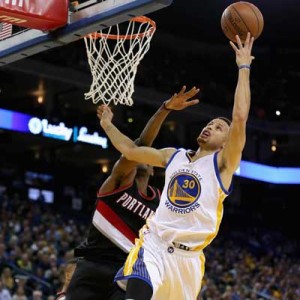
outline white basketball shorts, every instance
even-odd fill
[[[122,289],[126,290],[127,279],[132,278],[138,278],[148,283],[153,288],[153,295],[152,300],[196,300],[201,288],[201,284],[204,273],[205,258],[202,251],[189,251],[180,249],[163,241],[157,236],[146,229],[136,241],[135,245],[130,252],[124,265],[115,276],[115,280]]]

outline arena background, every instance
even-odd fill
[[[135,82],[134,105],[130,107],[119,105],[114,108],[115,122],[121,130],[131,137],[136,138],[150,117],[159,106],[183,85],[200,87],[200,104],[186,111],[171,113],[154,145],[158,147],[170,146],[196,148],[195,140],[203,125],[213,117],[221,115],[230,117],[237,74],[234,55],[221,29],[220,18],[223,11],[233,1],[201,0],[174,1],[171,6],[147,15],[157,22],[157,29],[149,51],[139,65]],[[27,200],[38,192],[32,189],[47,190],[50,203],[39,203],[41,211],[53,221],[63,219],[70,227],[78,225],[77,231],[83,233],[94,204],[97,189],[109,173],[114,162],[119,155],[109,142],[107,149],[84,143],[66,142],[34,135],[0,129],[0,202],[2,209],[0,225],[0,235],[3,243],[8,243],[5,229],[9,228],[9,217],[17,223],[22,223],[22,206],[27,208],[37,200]],[[259,269],[266,268],[263,276],[256,280],[263,286],[251,299],[299,299],[299,243],[298,206],[299,184],[276,184],[272,182],[253,180],[236,176],[234,180],[234,192],[226,199],[224,216],[219,235],[211,246],[217,253],[216,258],[208,251],[208,259],[214,260],[216,265],[208,263],[206,287],[211,288],[211,299],[217,299],[235,284],[220,283],[220,272],[224,275],[240,263],[236,247],[260,257],[254,260]],[[243,160],[276,167],[300,168],[300,112],[299,97],[300,61],[300,28],[299,24],[300,6],[297,0],[250,1],[259,7],[264,15],[265,25],[262,35],[255,43],[253,51],[255,58],[251,72],[252,101],[246,143]],[[91,78],[83,41],[81,40],[63,47],[46,51],[16,62],[0,67],[0,108],[44,118],[53,123],[63,122],[69,126],[86,126],[91,131],[104,136],[96,117],[96,105],[84,99],[83,95],[89,88]],[[163,186],[163,170],[155,169],[156,176],[152,181],[152,185]],[[13,269],[17,280],[22,275],[31,277],[31,272],[25,274],[19,268]],[[80,235],[69,242],[62,253],[80,241]],[[53,288],[43,290],[45,297],[53,294]],[[254,283],[249,279],[248,289],[255,289]],[[227,255],[230,263],[222,261],[222,255]],[[284,275],[290,277],[284,282],[278,282]],[[211,287],[209,281],[213,277],[215,288]],[[59,287],[60,281],[55,281],[55,288]],[[290,272],[283,268],[290,265]],[[38,103],[38,97],[42,97],[42,103]],[[209,299],[205,292],[202,298]],[[227,298],[221,299],[243,299],[247,298]],[[42,276],[46,283],[49,278]],[[33,289],[27,288],[27,294]],[[231,257],[236,254],[236,261]],[[70,235],[75,233],[69,230]]]

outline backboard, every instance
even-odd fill
[[[127,21],[133,17],[144,15],[163,8],[169,6],[173,0],[91,0],[82,2],[69,11],[68,22],[66,26],[50,32],[44,32],[40,30],[32,29],[26,29],[22,30],[8,38],[0,41],[0,66],[16,61],[46,50],[57,47],[62,46],[75,41],[83,37],[87,34],[107,27]]]

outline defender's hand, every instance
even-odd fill
[[[238,35],[236,37],[237,43],[237,47],[231,40],[230,43],[231,47],[232,47],[236,54],[236,62],[238,66],[243,65],[251,65],[252,61],[254,58],[251,54],[252,49],[254,41],[254,37],[251,37],[250,33],[248,31],[247,37],[245,41],[244,46],[242,43]]]
[[[108,124],[109,123],[111,123],[113,116],[113,114],[109,106],[102,104],[97,109],[97,117],[99,118],[100,122],[100,124],[102,127]]]
[[[185,92],[186,90],[186,86],[183,86],[179,93],[175,93],[170,99],[165,101],[164,104],[166,109],[171,110],[181,110],[185,109],[185,108],[196,104],[200,102],[199,101],[198,99],[194,99],[189,101],[188,100],[195,96],[200,90],[201,89],[196,89],[196,87],[191,88],[189,91]]]

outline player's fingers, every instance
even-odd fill
[[[102,113],[97,113],[97,116],[100,120],[102,116]]]
[[[187,102],[186,103],[187,108],[188,107],[199,103],[199,99],[195,99],[191,100]]]
[[[201,89],[195,87],[194,86],[193,91],[195,94],[199,92],[200,90]]]
[[[246,38],[244,46],[245,44],[245,48],[249,49],[250,39],[250,35],[251,37],[250,32],[248,32]]]
[[[239,36],[237,35],[236,34],[236,39],[239,49],[243,48],[243,46]]]
[[[200,90],[195,87],[191,88],[187,93],[186,91],[186,95],[189,97],[192,97],[193,96],[199,92],[199,91]]]
[[[110,110],[109,106],[103,104],[102,106],[103,112],[104,113],[106,113],[110,111]]]
[[[97,113],[98,116],[102,114],[103,110],[99,107],[98,106]]]
[[[231,41],[230,40],[230,44],[234,51],[237,52],[238,50],[238,49],[235,44]]]
[[[254,41],[254,37],[251,37],[249,45],[249,49],[251,53],[251,51],[253,46]]]
[[[191,97],[199,93],[200,89],[199,88],[195,88],[190,96]]]
[[[186,88],[185,84],[181,89],[179,93],[179,95],[181,95],[185,92]],[[177,95],[177,94],[176,93],[176,95]]]

